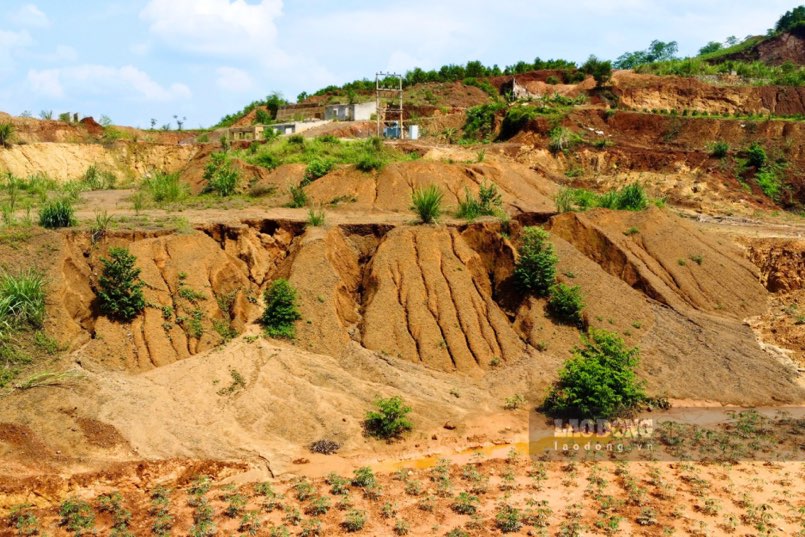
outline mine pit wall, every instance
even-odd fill
[[[649,75],[638,75],[626,72],[617,72],[612,79],[613,92],[619,97],[621,105],[631,109],[694,110],[720,114],[763,114],[788,115],[805,114],[805,88],[786,86],[737,86],[711,85],[694,78],[664,77]]]
[[[82,177],[89,167],[94,165],[105,171],[111,171],[121,180],[137,180],[147,173],[156,170],[172,173],[181,170],[192,158],[198,150],[196,146],[127,142],[115,142],[110,144],[90,143],[32,143],[21,145],[17,144],[0,151],[0,172],[6,171],[23,178],[38,174],[43,174],[57,181],[64,182]]]
[[[256,322],[262,311],[262,293],[275,278],[287,277],[296,288],[303,319],[297,323],[296,347],[340,358],[360,348],[437,370],[479,376],[496,365],[528,359],[545,374],[555,374],[555,362],[566,359],[580,340],[577,328],[554,323],[545,313],[545,300],[522,296],[512,282],[517,240],[524,224],[546,220],[560,259],[559,280],[582,288],[585,298],[585,325],[616,331],[643,351],[642,371],[652,393],[697,399],[713,398],[709,388],[723,383],[723,401],[746,404],[799,400],[791,372],[765,354],[741,319],[764,312],[766,293],[759,281],[760,272],[736,249],[696,230],[663,211],[652,209],[640,213],[600,211],[574,215],[525,215],[506,224],[486,222],[444,227],[419,226],[355,225],[309,228],[302,222],[271,220],[205,226],[190,234],[114,233],[95,245],[82,233],[63,233],[58,261],[51,272],[52,287],[48,309],[49,326],[60,327],[59,341],[70,342],[86,367],[146,371],[210,350]],[[111,245],[126,245],[138,258],[149,308],[129,326],[111,322],[99,313],[93,288],[101,266],[99,261]],[[636,226],[640,233],[627,236],[622,231]],[[700,265],[689,257],[695,254],[703,259]]]
[[[760,282],[771,292],[776,293],[780,292],[787,293],[799,290],[805,289],[805,239],[757,239],[755,240],[746,240],[747,256],[760,270]]]

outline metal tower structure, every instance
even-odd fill
[[[376,72],[377,136],[383,137],[383,129],[392,122],[396,120],[399,128],[400,138],[405,138],[405,132],[403,122],[403,79],[402,75],[395,73]],[[389,78],[397,79],[394,86],[387,85]]]

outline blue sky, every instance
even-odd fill
[[[708,41],[762,33],[798,2],[771,0],[565,0],[561,2],[538,0],[411,0],[399,1],[329,0],[130,0],[126,1],[2,0],[0,4],[0,110],[15,114],[45,110],[111,117],[116,123],[147,127],[152,117],[161,125],[176,115],[187,118],[186,127],[207,126],[253,100],[277,90],[292,101],[299,92],[364,77],[372,78],[376,70],[404,70],[417,66],[429,68],[476,59],[502,66],[524,59],[560,57],[582,62],[590,53],[613,59],[625,51],[645,48],[652,39],[678,40],[681,54],[691,54]]]

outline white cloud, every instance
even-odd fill
[[[14,67],[14,57],[18,51],[30,46],[33,42],[28,32],[24,30],[19,32],[7,31],[0,30],[0,72],[4,72],[10,70]]]
[[[30,89],[35,93],[48,98],[65,98],[67,93],[105,95],[117,97],[128,97],[148,101],[168,101],[191,98],[191,90],[185,84],[175,83],[165,87],[156,82],[145,72],[133,66],[129,65],[118,68],[99,65],[86,64],[77,66],[56,69],[30,70],[27,78]]]
[[[18,9],[10,14],[9,18],[15,24],[26,27],[45,28],[50,26],[51,22],[45,13],[39,9],[36,5],[28,3],[23,5]]]
[[[265,54],[277,37],[276,19],[282,15],[283,0],[263,0],[256,4],[250,4],[243,0],[150,0],[140,14],[141,18],[148,23],[151,32],[167,44],[178,49],[203,54],[225,56],[256,56]]]
[[[217,77],[216,84],[222,90],[235,93],[245,93],[251,91],[254,87],[254,80],[248,73],[240,69],[225,66],[221,67],[216,70]]]

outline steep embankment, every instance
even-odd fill
[[[196,152],[197,148],[193,146],[183,146],[128,142],[117,142],[110,144],[88,143],[55,143],[32,143],[0,149],[0,171],[7,171],[19,177],[43,174],[58,181],[67,181],[81,177],[91,165],[97,166],[104,170],[110,171],[123,178],[139,178],[149,171],[160,170],[174,172],[183,168]]]

